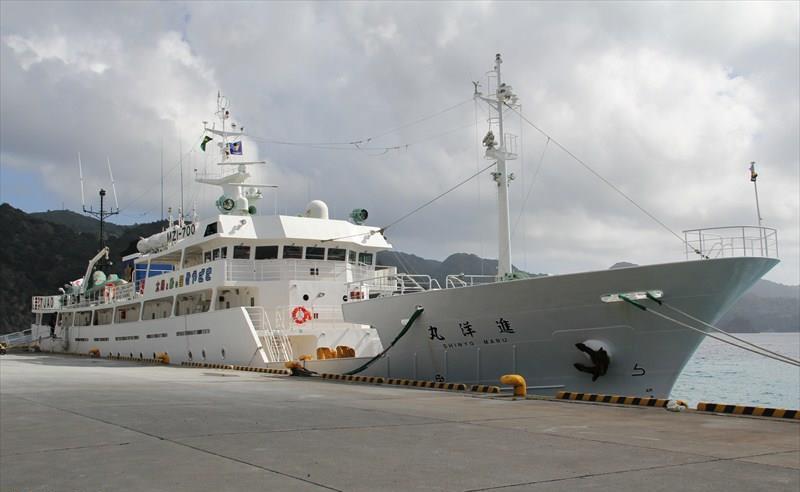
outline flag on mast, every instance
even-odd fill
[[[240,141],[234,141],[236,142],[229,143],[228,146],[228,150],[230,155],[242,155],[242,142]]]
[[[205,152],[206,149],[206,145],[209,141],[214,140],[211,137],[206,135],[200,145],[201,149]]]
[[[756,182],[758,175],[756,171],[755,170],[755,163],[753,160],[750,165],[750,181],[752,182]]]

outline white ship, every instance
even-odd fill
[[[504,134],[503,111],[517,109],[517,97],[501,77],[502,58],[498,54],[489,77],[489,97],[480,93],[475,85],[475,97],[487,103],[494,112],[490,120],[492,127],[483,141],[487,158],[497,163],[493,175],[498,191],[499,257],[497,277],[449,275],[444,288],[406,294],[400,289],[386,290],[382,282],[363,281],[355,284],[368,295],[362,300],[343,305],[346,320],[376,327],[387,352],[362,373],[389,374],[393,377],[496,385],[503,374],[521,374],[532,391],[546,394],[561,390],[597,393],[667,397],[683,368],[713,324],[752,285],[778,263],[777,232],[771,228],[743,226],[684,231],[687,261],[573,274],[521,279],[511,270],[507,160],[515,159],[513,136]],[[308,367],[323,369],[312,361]]]
[[[501,58],[497,55],[488,97],[475,90],[475,97],[492,105],[497,115],[489,120],[498,137],[491,130],[484,140],[487,158],[496,164],[492,175],[498,187],[499,221],[499,259],[497,276],[450,275],[443,286],[425,275],[409,275],[375,265],[376,252],[390,249],[382,228],[365,226],[366,211],[355,209],[350,221],[329,219],[326,204],[314,200],[301,216],[257,216],[254,205],[266,184],[251,183],[247,167],[258,164],[237,158],[240,132],[228,123],[230,114],[223,97],[218,106],[219,126],[205,129],[220,148],[222,169],[232,165],[237,171],[220,177],[201,176],[198,181],[223,188],[216,203],[221,215],[208,220],[185,222],[182,215],[163,232],[139,242],[139,253],[123,258],[131,264],[129,279],[107,278],[95,265],[109,253],[105,248],[89,263],[84,277],[58,295],[33,297],[32,340],[41,350],[148,358],[167,355],[171,363],[190,361],[281,367],[286,361],[299,359],[312,371],[487,384],[496,384],[502,374],[522,374],[533,392],[547,393],[562,390],[667,397],[682,369],[714,322],[754,283],[778,263],[776,230],[749,226],[685,231],[686,261],[535,278],[518,278],[511,265],[506,161],[514,159],[513,138],[503,132],[503,109],[516,107],[516,96],[500,77]]]
[[[315,199],[300,216],[257,216],[255,205],[267,184],[252,183],[247,168],[264,163],[244,161],[241,157],[241,133],[232,122],[226,99],[222,96],[218,102],[219,127],[206,128],[205,145],[215,140],[221,155],[220,170],[233,166],[236,171],[218,176],[198,176],[197,181],[223,188],[216,204],[221,214],[208,220],[185,221],[181,213],[175,222],[170,215],[168,229],[138,242],[138,253],[122,258],[129,265],[127,278],[107,277],[98,264],[108,257],[108,247],[101,250],[88,264],[84,277],[65,286],[58,295],[33,297],[32,306],[35,317],[30,339],[43,351],[116,355],[146,359],[167,356],[171,362],[200,361],[259,366],[288,361],[303,355],[313,358],[371,356],[381,351],[380,341],[372,328],[343,321],[341,304],[351,298],[359,298],[360,292],[348,290],[351,282],[376,277],[375,254],[391,247],[377,229],[362,224],[368,213],[362,209],[353,210],[350,221],[329,219],[327,204]],[[394,273],[392,269],[383,269],[382,274]],[[335,241],[322,241],[334,237],[344,237]]]

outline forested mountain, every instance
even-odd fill
[[[3,203],[0,208],[0,289],[3,295],[0,305],[0,334],[27,328],[30,324],[30,300],[33,295],[53,294],[66,282],[83,276],[89,259],[99,250],[99,227],[96,220],[70,211],[54,211],[30,214]],[[800,286],[787,286],[762,279],[730,309],[718,325],[723,329],[740,332],[761,331],[800,331]],[[393,266],[404,272],[431,275],[443,286],[447,274],[492,275],[497,271],[497,261],[481,258],[473,254],[455,253],[443,261],[432,260],[400,252],[383,252],[378,255],[378,264]],[[112,271],[121,274],[121,256],[135,251],[135,244],[138,239],[161,231],[166,222],[126,225],[108,224],[107,241],[111,249]]]
[[[5,203],[0,206],[0,291],[3,297],[0,303],[0,334],[16,331],[30,327],[30,301],[32,296],[54,294],[66,282],[83,277],[89,260],[99,251],[99,226],[96,220],[63,211],[28,214]],[[140,236],[147,236],[160,231],[166,223],[156,222],[126,226],[112,225],[108,230],[107,241],[111,251],[112,271],[121,274],[121,256],[133,249]],[[89,229],[83,219],[94,224],[93,232],[81,232]]]

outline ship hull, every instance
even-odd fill
[[[471,287],[440,290],[347,303],[342,307],[346,321],[367,324],[376,328],[384,346],[389,346],[418,305],[425,310],[409,330],[386,355],[361,374],[382,375],[390,377],[486,384],[497,384],[503,374],[521,374],[533,392],[551,394],[559,390],[600,393],[668,397],[674,383],[704,336],[623,302],[607,303],[601,301],[601,296],[612,293],[660,290],[666,303],[709,323],[715,323],[739,297],[779,261],[774,259],[746,257],[684,262],[518,280]],[[576,344],[588,341],[600,342],[611,355],[607,372],[594,381],[592,375],[576,369],[575,364],[591,365],[588,356],[576,348]],[[675,313],[648,301],[643,302],[674,317]],[[325,371],[324,360],[309,367]]]
[[[138,358],[155,358],[156,354],[167,353],[172,364],[186,361],[266,366],[267,358],[252,323],[244,310],[239,308],[212,312],[159,319],[106,325],[86,326],[56,327],[52,336],[49,326],[32,325],[32,340],[42,351],[87,354],[92,349],[98,349],[101,356],[116,355]]]

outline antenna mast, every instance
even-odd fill
[[[82,166],[80,152],[78,152],[79,175],[80,180],[81,194],[81,204],[83,209],[85,210],[85,204],[84,187],[84,183],[82,171]]]
[[[221,129],[217,129],[215,125],[211,127],[204,121],[204,133],[220,137],[220,141],[216,144],[219,148],[221,159],[218,166],[237,166],[237,170],[233,173],[214,178],[208,176],[196,177],[196,182],[220,186],[224,193],[216,200],[216,205],[219,211],[224,214],[243,215],[255,215],[257,211],[254,203],[263,197],[262,188],[278,188],[274,185],[253,183],[249,182],[250,174],[246,171],[249,165],[265,164],[265,161],[245,161],[240,157],[233,157],[243,155],[242,141],[238,140],[244,135],[244,128],[233,122],[227,122],[231,117],[227,98],[218,93],[217,98],[217,115],[220,121]],[[214,138],[206,134],[200,148],[205,149],[205,145]],[[238,139],[232,142],[228,142],[229,136]]]
[[[161,139],[160,158],[160,171],[161,183],[160,181],[161,187],[161,221],[165,220],[164,219],[164,185],[163,162],[163,135]]]
[[[102,187],[99,191],[100,201],[100,211],[95,211],[90,207],[88,210],[84,205],[83,212],[97,218],[100,222],[100,250],[102,250],[106,247],[105,245],[104,224],[107,217],[119,214],[119,208],[112,208],[109,210],[105,210],[104,205],[104,199],[106,195],[106,191]],[[103,267],[109,265],[107,258],[101,260],[101,262],[96,265],[99,267]]]
[[[113,176],[109,157],[107,157],[107,161],[109,174],[111,182],[112,188],[115,204],[115,208],[119,211],[117,195]]]
[[[498,277],[505,279],[513,278],[510,245],[509,195],[508,190],[509,184],[514,178],[513,173],[507,173],[506,161],[516,159],[517,155],[512,147],[516,137],[504,134],[503,119],[503,105],[516,106],[518,98],[512,92],[512,87],[502,82],[501,75],[502,58],[498,52],[495,59],[494,71],[489,72],[489,84],[494,77],[496,86],[495,93],[484,96],[478,90],[478,84],[474,82],[475,88],[474,97],[482,100],[497,112],[496,116],[489,118],[490,126],[496,122],[498,135],[496,140],[491,128],[483,140],[483,144],[486,148],[485,157],[491,160],[496,160],[497,170],[491,174],[498,187]]]
[[[104,228],[106,218],[118,214],[119,210],[113,176],[111,172],[110,159],[108,159],[108,166],[115,202],[115,206],[106,211],[104,201],[107,192],[103,189],[99,189],[100,203],[100,210],[96,211],[90,206],[88,209],[85,205],[85,199],[84,195],[82,165],[80,153],[78,153],[79,172],[81,185],[81,191],[82,209],[85,214],[95,217],[100,221],[100,250],[102,251],[106,247],[105,242],[105,237]],[[95,265],[101,268],[110,265],[107,255]]]

